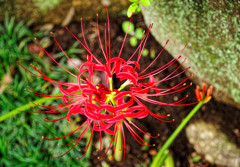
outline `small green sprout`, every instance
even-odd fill
[[[129,6],[127,13],[128,18],[129,17],[133,14],[132,13],[136,12],[140,12],[141,10],[140,6],[138,5],[140,4],[146,6],[150,6],[153,1],[154,0],[128,0],[133,3]]]
[[[130,21],[124,21],[122,24],[122,29],[124,33],[132,34],[133,33],[135,28],[134,24],[129,22]],[[128,27],[129,25],[129,29]]]
[[[193,157],[192,156],[192,161],[195,163],[199,162],[201,159],[201,157],[197,155]]]
[[[149,51],[149,50],[145,48],[144,47],[142,54],[142,56],[146,57],[147,55],[148,57]]]
[[[154,49],[150,49],[150,58],[153,59],[156,57],[156,51]]]
[[[135,36],[131,36],[133,37],[130,37],[129,42],[132,47],[136,47],[138,43],[138,41],[136,37]]]
[[[145,31],[141,28],[136,28],[136,29],[135,31],[135,27],[133,23],[128,21],[124,21],[122,24],[122,29],[124,33],[127,33],[131,35],[130,39],[129,40],[130,44],[132,47],[136,47],[138,43],[138,40],[141,40],[143,36],[144,32]]]
[[[142,28],[136,28],[135,33],[135,37],[139,40],[141,40],[144,32]]]

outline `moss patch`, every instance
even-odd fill
[[[50,0],[52,1],[46,0],[33,0],[33,4],[34,2],[38,8],[39,7],[40,10],[44,13],[45,13],[50,10],[53,9],[58,6],[58,4],[63,0]]]
[[[240,69],[240,57],[239,53],[240,43],[239,36],[240,32],[239,19],[239,9],[237,1],[229,1],[225,0],[215,1],[205,0],[201,1],[183,0],[175,0],[171,1],[163,0],[155,0],[150,7],[143,8],[144,19],[147,24],[154,22],[154,26],[152,32],[156,39],[163,45],[168,38],[172,44],[168,46],[167,50],[174,56],[178,55],[185,44],[189,41],[188,47],[183,53],[190,61],[185,65],[190,65],[194,74],[210,83],[214,85],[214,87],[231,96],[234,100],[236,102],[240,103],[240,79],[239,75]]]

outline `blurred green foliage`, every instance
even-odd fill
[[[45,114],[35,113],[28,113],[24,112],[7,119],[0,123],[0,166],[83,166],[90,166],[88,159],[85,157],[80,160],[75,159],[81,157],[82,153],[78,151],[78,147],[85,148],[85,142],[80,142],[77,147],[64,156],[58,159],[52,159],[51,157],[56,157],[64,153],[70,149],[71,145],[67,147],[58,146],[57,143],[66,144],[71,142],[79,136],[80,132],[71,135],[66,138],[59,141],[46,141],[41,139],[42,135],[51,138],[62,137],[76,128],[65,120],[52,123],[42,121],[46,116]],[[31,101],[38,99],[40,97],[33,95],[25,90],[26,86],[28,85],[36,91],[46,94],[51,94],[56,93],[59,91],[51,85],[51,83],[34,76],[20,67],[17,63],[17,61],[34,73],[35,69],[29,68],[31,63],[37,66],[44,74],[53,79],[64,82],[73,80],[74,78],[66,73],[60,66],[50,65],[51,61],[46,56],[40,57],[31,53],[28,49],[29,42],[32,42],[33,37],[42,38],[47,33],[43,32],[33,32],[29,29],[28,25],[23,22],[15,23],[13,18],[9,18],[7,14],[4,23],[0,25],[0,108],[0,115],[4,115],[12,110],[21,106]],[[70,49],[66,51],[69,57],[70,57],[83,52],[77,49],[77,44],[74,44]],[[74,69],[69,68],[66,63],[67,59],[59,53],[58,56],[58,61],[67,69],[75,73]],[[7,84],[3,81],[6,75],[10,80]],[[57,104],[56,102],[49,102],[45,105],[52,105]],[[51,115],[53,117],[51,118],[60,117],[59,115]]]
[[[79,42],[77,41],[66,51],[65,52],[69,57],[73,58],[77,57],[77,54],[82,54],[86,52],[82,49],[79,49],[77,48],[79,44]],[[63,52],[58,52],[60,53],[56,53],[54,57],[57,58],[61,58],[62,61],[67,61],[67,58]]]
[[[63,0],[50,0],[52,1],[46,0],[33,0],[33,4],[34,2],[38,8],[39,6],[39,9],[45,13],[49,11],[49,9],[53,9]]]
[[[1,133],[2,133],[0,140],[0,158],[0,166],[65,166],[89,166],[89,162],[85,157],[81,160],[77,160],[76,157],[81,157],[82,153],[77,148],[84,148],[85,143],[81,142],[72,150],[66,155],[58,159],[53,159],[52,156],[58,156],[66,152],[71,146],[66,147],[58,146],[57,143],[66,144],[71,142],[79,136],[78,132],[62,140],[58,141],[46,141],[41,139],[42,135],[52,138],[60,137],[65,135],[71,131],[71,127],[67,124],[59,121],[54,123],[47,123],[43,121],[45,115],[41,114],[36,114],[22,113],[14,117],[13,117],[0,124]]]
[[[41,59],[39,57],[35,56],[31,56],[32,54],[28,51],[27,44],[31,41],[32,41],[33,37],[40,37],[45,36],[43,32],[32,33],[28,27],[28,26],[23,23],[25,22],[20,22],[16,24],[14,20],[15,20],[14,17],[10,18],[9,19],[8,14],[6,14],[6,16],[5,20],[3,24],[0,24],[0,76],[0,80],[4,75],[4,74],[10,70],[9,68],[12,67],[18,67],[16,62],[20,59],[27,63],[27,62],[31,61],[35,61],[36,62],[41,63]],[[22,72],[25,74],[23,70],[18,69],[16,70]]]

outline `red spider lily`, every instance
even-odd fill
[[[126,127],[139,144],[143,145],[145,144],[150,145],[143,140],[133,128],[153,138],[157,137],[160,135],[152,136],[142,130],[131,121],[133,119],[141,119],[151,115],[160,121],[171,122],[174,120],[165,120],[169,115],[164,116],[155,114],[149,110],[143,101],[153,104],[162,105],[179,106],[195,104],[196,103],[184,104],[180,103],[187,97],[172,103],[165,103],[151,99],[151,97],[162,96],[172,94],[183,90],[191,86],[185,83],[191,76],[174,86],[167,89],[159,88],[160,83],[170,80],[184,73],[189,67],[179,73],[176,73],[183,64],[185,60],[171,73],[167,76],[158,81],[154,81],[154,77],[171,66],[179,60],[182,56],[178,56],[163,66],[153,71],[147,73],[147,71],[160,56],[168,42],[152,62],[145,69],[141,70],[139,62],[145,45],[151,29],[153,25],[150,25],[146,33],[143,35],[139,45],[134,53],[130,56],[128,60],[124,60],[121,55],[128,33],[125,36],[118,55],[112,57],[111,50],[109,17],[107,11],[108,22],[105,26],[104,41],[103,45],[98,27],[98,14],[97,17],[97,24],[98,38],[103,55],[106,63],[102,63],[90,50],[84,35],[83,28],[81,19],[81,27],[83,42],[81,41],[66,27],[67,31],[88,51],[87,62],[83,63],[80,67],[74,64],[58,43],[54,35],[52,34],[54,40],[65,55],[78,71],[78,74],[74,74],[65,68],[60,64],[43,48],[41,44],[37,41],[44,51],[53,61],[64,69],[69,74],[76,78],[76,83],[59,82],[48,77],[32,65],[38,74],[32,72],[23,67],[26,70],[36,76],[48,81],[59,89],[63,95],[59,96],[51,96],[39,93],[29,88],[32,93],[39,96],[56,98],[64,100],[61,104],[50,106],[45,106],[37,105],[45,109],[43,111],[33,108],[35,111],[43,113],[65,113],[63,117],[53,120],[46,118],[45,121],[50,122],[66,119],[70,122],[71,115],[80,114],[87,118],[83,124],[67,135],[57,138],[51,139],[44,137],[42,138],[46,140],[58,140],[66,137],[74,133],[83,128],[82,133],[71,143],[63,146],[73,145],[68,151],[57,158],[61,157],[71,150],[81,141],[87,130],[91,127],[91,137],[84,151],[83,157],[88,149],[94,132],[100,133],[100,148],[101,150],[102,132],[112,135],[111,141],[105,153],[102,157],[104,157],[110,148],[115,138],[121,137],[121,143],[124,154],[123,161],[125,157],[125,135],[123,125],[127,126]],[[101,71],[105,76],[106,85],[94,82],[96,79],[94,74]],[[113,89],[113,78],[114,74],[120,81],[126,81],[117,89]],[[134,56],[138,57],[136,61],[132,60]],[[114,152],[116,147],[115,141]],[[180,53],[183,53],[184,48]]]
[[[211,100],[211,96],[213,88],[213,86],[211,86],[207,89],[206,90],[207,86],[204,82],[202,86],[202,92],[199,86],[197,84],[197,86],[195,90],[195,94],[198,101],[203,101],[203,103],[206,103],[210,101]]]

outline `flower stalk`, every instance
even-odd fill
[[[206,93],[206,89],[206,85],[204,82],[203,86],[202,91],[201,91],[199,86],[198,85],[195,91],[196,95],[196,97],[199,102],[191,111],[182,121],[175,131],[174,131],[161,148],[157,155],[154,158],[152,163],[150,167],[161,167],[164,163],[167,157],[168,157],[169,151],[168,149],[172,143],[182,130],[196,113],[202,106],[204,104],[210,101],[213,87],[211,86],[210,86]]]
[[[116,147],[114,155],[114,159],[119,162],[122,161],[123,157],[123,153],[122,142],[121,128],[118,124],[118,133],[115,139],[115,143]]]
[[[169,152],[168,149],[172,143],[182,130],[190,120],[201,107],[203,104],[203,102],[199,102],[189,114],[183,120],[177,128],[167,140],[161,148],[157,155],[154,158],[152,163],[150,167],[161,167],[166,159],[168,155]]]
[[[1,116],[0,117],[0,122],[1,122],[7,119],[8,118],[20,113],[25,111],[31,108],[32,107],[36,106],[36,104],[42,104],[49,101],[56,99],[55,97],[45,97],[41,98],[32,102],[30,102],[24,105],[9,112]],[[56,94],[50,96],[59,96],[62,94],[60,93]]]

